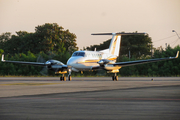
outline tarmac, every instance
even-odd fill
[[[112,81],[110,77],[76,77],[71,81],[59,81],[59,77],[0,77],[0,120],[7,120],[11,119],[16,120],[22,119],[29,120],[33,119],[37,120],[42,119],[65,119],[80,120],[84,119],[103,120],[115,119],[132,120],[132,119],[139,120],[145,119],[162,120],[167,120],[171,119],[175,120],[179,120],[180,116],[180,77],[122,77],[117,81]]]

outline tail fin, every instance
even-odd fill
[[[94,34],[90,34],[93,35],[113,35],[109,48],[109,53],[113,55],[116,55],[118,58],[120,49],[121,37],[123,35],[143,35],[147,33],[96,33]],[[106,50],[108,50],[107,48]]]
[[[120,47],[121,35],[118,35],[114,34],[111,41],[109,48],[109,53],[118,57],[119,55]]]

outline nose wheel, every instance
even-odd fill
[[[69,74],[67,79],[70,81],[72,80],[71,73],[71,69],[67,70],[69,71]],[[61,77],[60,76],[60,81],[66,81],[66,78],[63,73]]]
[[[60,81],[66,81],[66,77],[62,76],[60,77]],[[71,81],[72,79],[72,77],[70,76],[68,76],[68,80]]]
[[[60,76],[60,81],[66,81],[66,77],[62,76],[61,78]]]
[[[60,77],[60,81],[66,81],[66,76],[65,78],[64,74]]]
[[[68,69],[69,72],[68,79],[70,82],[72,79],[71,75],[72,69],[72,68]]]
[[[118,81],[118,75],[117,77],[116,72],[114,76],[112,76],[112,80],[114,81]]]

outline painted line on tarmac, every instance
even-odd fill
[[[63,84],[61,83],[12,83],[8,84],[0,84],[0,85],[5,86],[18,85],[32,86],[36,86],[45,85],[50,85],[59,84]]]
[[[97,100],[102,101],[100,100],[105,101],[103,100],[107,101],[111,101],[115,100],[124,101],[124,100],[131,101],[131,100],[136,101],[180,101],[180,99],[166,98],[48,98],[34,97],[36,98],[32,97],[28,97],[30,98],[0,98],[2,100],[46,100],[44,99],[49,100]]]

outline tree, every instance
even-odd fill
[[[37,48],[40,49],[37,51],[44,51],[45,53],[49,53],[47,52],[52,51],[56,53],[66,53],[64,52],[69,51],[71,53],[78,49],[76,42],[76,35],[72,33],[69,32],[69,30],[64,30],[64,28],[60,26],[59,26],[55,23],[51,24],[47,23],[46,24],[39,26],[38,25],[35,29],[35,35],[37,39],[37,45],[41,45]]]
[[[132,56],[137,59],[141,57],[142,55],[146,56],[147,55],[151,55],[150,49],[151,51],[151,46],[152,42],[150,36],[149,38],[148,34],[144,35],[132,35],[122,36],[121,47],[120,49],[121,55],[125,55],[129,57],[129,50],[131,54],[130,58]]]
[[[4,46],[5,42],[6,42],[11,39],[11,33],[9,32],[5,32],[7,33],[2,33],[0,36],[0,48],[3,49],[4,49],[4,48],[5,44]]]
[[[7,54],[24,53],[28,53],[26,52],[30,51],[33,53],[37,54],[42,51],[47,54],[47,53],[52,52],[57,53],[57,54],[69,52],[71,54],[78,49],[76,42],[76,35],[72,33],[69,32],[69,30],[64,30],[64,28],[55,23],[51,24],[50,23],[46,23],[46,24],[35,27],[35,33],[29,33],[25,31],[19,31],[15,33],[18,35],[12,35],[12,37],[10,33],[5,33],[0,36],[0,48],[2,48],[5,52]]]
[[[89,47],[83,48],[87,50],[92,50],[92,51],[96,48],[97,51],[105,49],[108,49],[109,45],[110,45],[111,39],[105,41],[99,45],[92,45]]]

